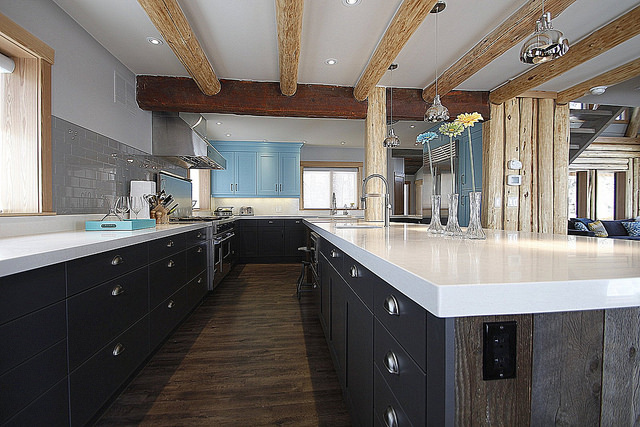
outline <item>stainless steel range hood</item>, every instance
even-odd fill
[[[184,168],[201,169],[226,169],[226,159],[206,140],[206,120],[198,113],[152,112],[152,155],[164,157],[175,164]]]

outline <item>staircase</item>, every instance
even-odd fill
[[[625,107],[606,105],[599,105],[596,110],[585,109],[570,109],[570,144],[569,163],[571,164],[606,128],[610,124],[621,114]]]

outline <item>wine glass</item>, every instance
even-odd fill
[[[138,219],[138,214],[144,207],[146,203],[146,202],[142,196],[130,196],[130,201],[129,199],[131,213],[132,211],[135,215],[135,219]]]
[[[120,196],[117,201],[116,204],[116,211],[119,216],[124,217],[127,212],[129,212],[130,208],[129,203],[129,198],[126,196]]]

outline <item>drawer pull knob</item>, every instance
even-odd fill
[[[120,343],[119,343],[114,347],[112,352],[113,356],[117,356],[121,354],[125,349],[125,347]]]
[[[383,415],[384,422],[386,427],[397,427],[398,425],[397,416],[395,411],[392,405],[388,406],[384,412],[384,417]]]
[[[390,374],[399,375],[399,366],[397,358],[394,352],[390,350],[386,354],[383,361],[385,367]]]
[[[357,266],[353,265],[350,268],[350,276],[353,278],[357,278],[358,276],[358,271]]]
[[[198,247],[197,252],[197,253],[201,253],[203,252],[203,248],[202,247]]]
[[[124,259],[119,255],[116,255],[111,261],[111,265],[116,266],[121,264],[124,263]]]
[[[197,281],[198,284],[201,284],[203,280],[202,277],[199,277]]]
[[[174,267],[175,266],[175,262],[173,260],[169,260],[167,264],[167,267],[170,268]]]
[[[275,222],[271,221],[268,221],[269,224],[273,224]]]
[[[332,249],[330,253],[330,256],[333,258],[337,258],[339,256],[338,252],[334,249]]]
[[[173,308],[175,304],[173,300],[170,300],[167,306],[168,309],[172,309]]]
[[[201,237],[202,239],[202,235],[199,231],[196,236],[196,238],[200,239]]]
[[[174,242],[173,240],[169,240],[166,245],[166,247],[170,248],[174,246]]]
[[[113,296],[117,296],[122,294],[126,291],[125,290],[121,285],[116,285],[112,290],[111,295]]]
[[[399,310],[399,306],[396,298],[392,295],[388,295],[385,299],[383,303],[384,310],[390,315],[400,316]]]

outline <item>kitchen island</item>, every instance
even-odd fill
[[[489,230],[483,242],[428,235],[424,224],[393,224],[388,228],[342,228],[334,221],[307,221],[308,226],[321,236],[321,310],[330,309],[322,321],[339,375],[348,384],[371,384],[374,418],[378,423],[397,420],[432,425],[632,425],[639,414],[639,402],[633,391],[639,387],[637,353],[640,343],[640,246],[637,242],[614,242],[604,239]],[[366,335],[357,346],[371,349],[360,353],[359,358],[372,356],[373,381],[365,378],[369,373],[348,372],[355,362],[347,349],[355,347],[349,338],[357,334]],[[402,306],[423,308],[424,315],[397,329],[402,313],[389,316],[389,306]],[[425,376],[424,385],[403,383],[395,365],[404,363]],[[354,414],[361,401],[351,399],[363,391],[345,388],[345,397]],[[412,416],[410,399],[417,394],[424,397],[423,408]],[[359,331],[349,329],[349,324],[360,324]],[[367,277],[365,283],[357,284],[358,277]],[[402,395],[409,388],[409,398]],[[424,322],[422,329],[413,327]],[[417,376],[405,374],[405,379]]]

